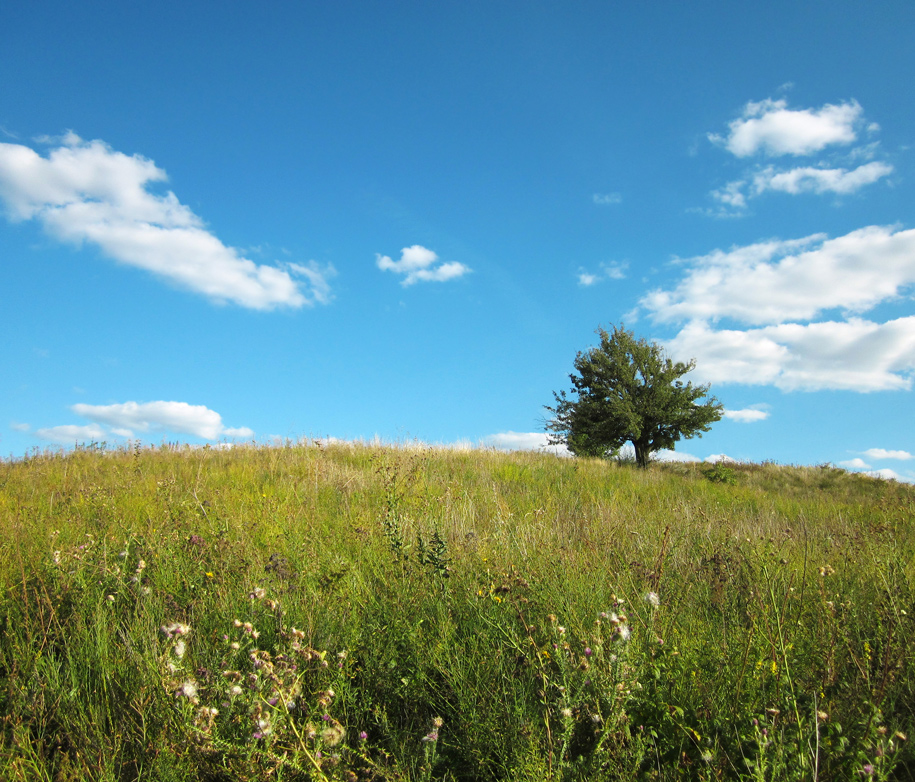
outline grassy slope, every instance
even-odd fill
[[[641,471],[613,463],[524,454],[317,445],[269,449],[83,452],[0,464],[1,778],[18,779],[362,779],[787,779],[914,778],[915,761],[903,737],[915,719],[913,656],[915,489],[823,468],[746,465],[709,481],[700,465],[668,464]],[[189,634],[160,631],[172,623],[188,625]],[[650,591],[660,597],[657,609],[642,598]]]

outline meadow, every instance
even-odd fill
[[[915,488],[825,466],[656,464],[644,470],[625,463],[541,454],[305,442],[280,447],[79,449],[0,462],[0,780],[331,780],[393,782],[420,780],[915,780],[915,643]]]

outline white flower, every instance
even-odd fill
[[[658,595],[655,591],[650,591],[645,594],[644,599],[648,604],[654,608],[658,608],[660,604],[660,600]]]

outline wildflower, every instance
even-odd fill
[[[655,591],[650,591],[645,594],[644,599],[650,606],[654,608],[658,608],[660,604],[660,600],[658,595]]]
[[[109,602],[114,602],[115,598],[113,594],[109,594],[106,596],[106,600]]]
[[[360,732],[359,737],[360,741],[366,741],[368,737],[368,736],[367,732],[363,730],[363,731]]]
[[[584,656],[588,657],[592,656],[593,652],[593,650],[589,647],[585,647],[584,652]]]
[[[249,599],[263,599],[266,595],[266,590],[262,587],[257,587],[248,595]]]
[[[421,739],[422,742],[427,743],[433,743],[437,741],[439,737],[437,730],[433,730]]]
[[[183,639],[179,639],[175,644],[173,650],[174,655],[179,659],[183,658],[186,651],[186,645]]]
[[[186,680],[179,688],[176,694],[181,697],[185,697],[192,702],[196,702],[198,697],[198,689],[195,681],[191,680]]]
[[[824,711],[817,711],[816,715],[818,720],[821,721],[826,721],[828,718],[828,714]]]
[[[189,625],[178,623],[174,623],[167,625],[163,625],[160,630],[167,638],[171,639],[183,635],[188,635],[191,629]]]
[[[629,640],[631,633],[629,626],[625,624],[620,624],[616,629],[616,633],[620,641],[625,642]]]
[[[341,724],[335,720],[330,725],[321,732],[321,737],[325,744],[329,746],[335,746],[341,742],[345,736],[345,730]]]
[[[256,721],[257,730],[253,734],[253,739],[260,739],[264,738],[272,733],[273,728],[268,715],[259,716]]]
[[[442,727],[443,725],[443,719],[440,717],[435,717],[432,722],[433,728],[438,729]]]
[[[239,685],[234,685],[230,688],[229,693],[232,697],[236,697],[242,694],[243,690]]]
[[[860,773],[861,773],[867,776],[873,776],[875,771],[874,766],[869,763],[863,765],[863,767]]]
[[[570,719],[572,716],[572,711],[571,709],[566,707],[561,710],[561,716],[566,719]]]

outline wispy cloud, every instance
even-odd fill
[[[606,206],[620,204],[622,201],[622,195],[619,193],[614,192],[610,193],[593,193],[592,200],[595,205]]]
[[[554,446],[549,444],[547,434],[540,432],[520,432],[508,431],[490,435],[483,438],[482,443],[486,446],[506,451],[521,450],[548,451],[563,455],[569,454],[565,446]]]
[[[87,142],[70,132],[44,157],[21,144],[0,143],[0,198],[5,203],[10,220],[36,219],[47,233],[58,240],[76,244],[88,242],[98,246],[105,255],[123,264],[142,268],[170,282],[221,303],[230,302],[248,308],[267,310],[279,307],[301,307],[330,301],[328,280],[334,273],[333,268],[312,261],[306,264],[259,265],[243,257],[237,249],[226,246],[204,226],[203,222],[170,191],[161,196],[149,191],[150,186],[167,180],[166,172],[141,155],[127,156],[99,140]]]
[[[577,274],[578,284],[583,287],[588,287],[606,280],[621,280],[626,278],[626,271],[629,265],[628,262],[613,262],[605,263],[601,262],[599,266],[599,271],[595,273],[590,272],[580,266]]]
[[[888,450],[880,448],[872,448],[863,452],[864,455],[873,460],[910,460],[914,458],[912,454],[906,451],[900,450]]]
[[[760,407],[753,407],[736,410],[725,410],[723,415],[727,419],[742,423],[751,423],[766,420],[770,415],[769,411]]]
[[[405,276],[401,283],[405,288],[418,282],[442,282],[458,278],[470,272],[470,268],[459,262],[440,262],[437,254],[431,250],[419,245],[402,248],[400,260],[394,261],[391,257],[376,254],[376,264],[382,271],[389,271]]]
[[[62,425],[38,429],[35,434],[41,439],[61,445],[72,445],[80,442],[105,440],[108,435],[107,431],[98,425]]]
[[[192,435],[208,440],[214,440],[224,437],[252,438],[254,432],[247,427],[233,428],[224,426],[220,414],[202,405],[192,405],[184,402],[160,401],[141,403],[131,401],[118,404],[102,405],[75,404],[70,408],[74,413],[98,424],[104,424],[117,430],[121,436],[130,437],[136,432],[160,431]]]

